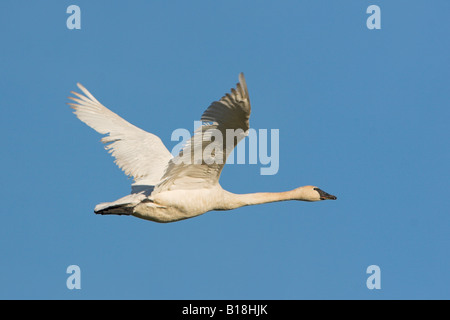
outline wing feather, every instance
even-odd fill
[[[170,161],[160,184],[155,187],[154,193],[162,192],[169,190],[207,188],[217,184],[222,170],[229,155],[235,147],[248,133],[251,109],[248,91],[244,76],[241,72],[236,88],[231,89],[231,93],[227,93],[218,101],[214,101],[204,112],[201,118],[202,126],[195,131],[193,136],[186,144],[177,156]],[[227,130],[233,134],[227,135]]]
[[[106,144],[105,148],[115,159],[115,163],[128,175],[134,178],[135,184],[146,185],[155,185],[159,183],[172,156],[163,143],[160,138],[133,125],[122,118],[102,105],[85,87],[78,83],[77,86],[84,93],[70,92],[76,97],[68,97],[75,103],[68,103],[74,110],[75,115],[83,122],[101,134],[107,135],[100,140]]]

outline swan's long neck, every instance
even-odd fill
[[[273,193],[271,192],[254,193],[246,194],[236,194],[228,192],[225,198],[224,209],[233,209],[238,208],[244,206],[260,204],[282,201],[291,200],[303,200],[298,198],[298,194],[295,193],[293,189],[290,191]]]

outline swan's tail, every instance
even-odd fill
[[[131,215],[133,210],[134,206],[126,205],[110,205],[110,203],[102,203],[98,205],[94,208],[94,213],[104,215]]]
[[[147,198],[144,194],[130,194],[113,202],[109,202],[98,204],[93,211],[97,214],[107,215],[111,214],[116,215],[131,215],[135,206]]]

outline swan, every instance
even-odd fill
[[[219,178],[227,158],[233,149],[248,133],[251,108],[247,86],[243,73],[240,72],[238,85],[218,101],[214,101],[204,112],[201,118],[202,124],[176,157],[172,156],[159,137],[136,127],[102,105],[80,82],[76,84],[83,94],[71,91],[69,106],[74,109],[74,114],[83,122],[104,136],[101,141],[106,144],[105,148],[115,158],[115,162],[126,174],[134,178],[131,193],[115,201],[98,204],[93,211],[98,214],[130,215],[147,220],[162,223],[174,222],[198,216],[212,210],[229,210],[246,206],[288,200],[298,200],[311,202],[337,198],[314,186],[305,186],[283,192],[270,192],[243,194],[234,194],[223,189],[219,183]],[[217,139],[212,140],[210,132],[215,129],[225,137],[227,128],[237,131],[237,135],[228,141]],[[209,157],[196,162],[193,155],[196,149],[205,150],[210,144],[214,147]]]

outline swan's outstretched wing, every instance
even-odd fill
[[[155,187],[154,193],[162,192],[169,190],[207,188],[217,183],[227,158],[234,148],[248,133],[251,109],[248,91],[244,76],[241,72],[239,76],[239,81],[235,89],[231,89],[231,93],[228,93],[218,101],[213,102],[202,115],[201,120],[203,123],[201,127],[195,131],[194,135],[186,144],[178,156],[171,160],[160,184]]]
[[[137,127],[131,124],[104,106],[85,88],[81,84],[77,84],[78,88],[85,94],[83,95],[72,91],[71,93],[77,97],[68,97],[76,103],[68,103],[75,110],[74,112],[79,119],[98,132],[102,134],[109,134],[100,140],[104,143],[108,143],[105,147],[115,158],[115,163],[128,175],[134,177],[136,184],[145,185],[155,185],[159,183],[172,156],[163,143],[160,138]]]

